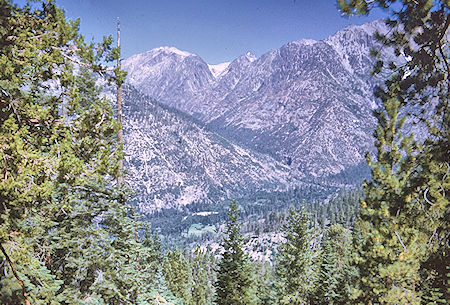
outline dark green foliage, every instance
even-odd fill
[[[255,284],[256,295],[258,299],[257,304],[266,305],[275,304],[277,299],[276,290],[276,280],[273,268],[268,262],[258,262],[260,261],[254,262],[256,275]]]
[[[417,211],[417,201],[413,199],[414,195],[409,187],[409,179],[414,168],[415,158],[413,153],[415,148],[412,136],[405,137],[401,132],[406,116],[400,116],[402,101],[401,92],[398,85],[398,76],[393,76],[389,86],[389,94],[382,95],[383,109],[376,113],[378,120],[378,126],[374,135],[376,140],[375,145],[377,149],[377,161],[373,161],[371,157],[367,156],[368,162],[372,169],[372,181],[365,184],[365,197],[361,203],[360,216],[358,225],[362,240],[356,246],[356,255],[355,262],[359,272],[359,290],[357,296],[358,302],[362,304],[385,303],[420,304],[420,293],[416,291],[419,281],[419,271],[420,263],[424,256],[426,240],[424,235],[414,227],[414,215]]]
[[[167,298],[184,304],[201,305],[213,304],[215,275],[214,268],[215,268],[214,255],[207,250],[198,246],[194,251],[186,250],[185,255],[182,254],[180,250],[176,248],[167,252],[162,269],[165,281],[164,282],[167,290],[170,290],[170,294],[173,294],[174,298],[169,295]]]
[[[190,304],[195,305],[201,305],[212,304],[214,292],[214,288],[213,285],[215,281],[214,263],[213,256],[207,250],[203,250],[198,246],[190,256],[191,275],[192,281],[191,299]]]
[[[218,264],[217,275],[217,280],[215,284],[216,292],[216,303],[224,305],[241,305],[254,304],[255,300],[253,289],[253,276],[251,267],[248,256],[243,250],[244,242],[240,227],[238,206],[235,200],[230,202],[228,214],[228,219],[226,223],[225,236],[221,244],[223,251],[222,258]]]
[[[0,255],[2,262],[8,256],[11,261],[0,266],[0,303],[5,304],[125,304],[132,304],[147,293],[152,284],[158,258],[157,248],[150,237],[148,229],[138,220],[131,207],[123,204],[119,198],[123,198],[124,191],[115,186],[119,161],[122,157],[121,147],[117,143],[118,123],[114,120],[113,111],[108,101],[99,96],[100,88],[95,86],[96,72],[106,70],[99,62],[113,59],[110,37],[99,44],[86,44],[78,33],[78,22],[67,22],[63,13],[52,1],[37,1],[22,8],[2,0],[0,6],[0,152],[0,214],[0,243],[5,252]],[[13,267],[17,270],[18,277],[12,274]]]
[[[355,222],[359,213],[359,202],[363,195],[362,186],[351,190],[341,190],[337,195],[337,196],[329,200],[329,202],[324,204],[320,207],[312,207],[311,209],[309,204],[307,207],[307,211],[316,217],[319,223],[324,229],[326,225],[340,224],[347,228],[351,228]],[[322,220],[322,217],[328,220],[329,222]]]
[[[386,36],[378,34],[379,40],[407,59],[400,63],[377,61],[373,72],[391,72],[385,87],[376,91],[384,106],[377,113],[378,127],[375,133],[377,158],[368,157],[373,179],[365,185],[360,211],[354,204],[360,198],[360,192],[343,192],[326,203],[313,201],[305,206],[315,222],[311,226],[308,214],[302,211],[274,211],[274,205],[286,209],[290,204],[313,198],[327,198],[333,190],[325,190],[314,181],[300,189],[268,194],[263,191],[249,194],[241,208],[245,217],[259,215],[264,221],[249,221],[241,228],[237,203],[230,203],[223,247],[224,251],[215,273],[214,256],[199,249],[186,256],[176,249],[167,253],[163,267],[158,239],[124,201],[126,191],[117,187],[116,182],[123,153],[117,138],[119,127],[109,102],[99,96],[101,89],[94,85],[99,73],[106,71],[101,62],[117,59],[120,50],[111,48],[112,38],[107,38],[98,45],[86,44],[78,33],[78,22],[68,22],[53,1],[37,1],[22,8],[4,0],[0,0],[0,242],[0,304],[152,304],[155,300],[189,304],[211,304],[215,292],[217,304],[377,304],[444,304],[448,298],[449,220],[449,92],[448,1],[397,1],[403,4],[387,23],[393,28]],[[286,241],[279,247],[274,274],[271,266],[250,262],[245,252],[242,231],[264,233],[282,227]],[[183,222],[186,215],[179,211],[164,211],[175,225],[161,224],[178,234],[194,223],[207,225],[225,218],[225,209],[222,205],[210,218],[194,216]],[[400,114],[409,109],[416,109],[414,116],[428,127],[428,139],[417,144],[410,135],[402,134],[406,116]],[[367,14],[374,5],[389,7],[396,1],[375,1],[338,1],[344,13]],[[326,231],[320,251],[313,246],[318,240],[308,227],[320,225]],[[116,69],[111,81],[118,85],[124,82],[125,72]],[[354,252],[350,260],[349,230],[353,226]],[[337,181],[352,181],[350,172],[333,178]],[[199,203],[192,207],[204,211],[205,205]],[[377,49],[372,55],[381,56]]]
[[[191,246],[197,243],[201,243],[205,240],[213,240],[218,236],[209,234],[204,234],[200,236],[192,235],[182,238],[180,235],[187,232],[191,225],[199,223],[205,226],[210,225],[216,225],[226,220],[228,201],[219,203],[209,204],[203,202],[193,203],[183,210],[175,209],[166,209],[156,212],[152,215],[149,215],[148,220],[152,225],[155,230],[160,230],[162,238],[164,238],[168,248],[175,245],[182,246]],[[319,214],[317,206],[312,207],[313,203],[322,201],[332,194],[339,190],[335,187],[326,187],[319,182],[296,188],[285,191],[268,193],[262,190],[255,193],[248,193],[245,197],[238,200],[240,204],[240,215],[244,221],[243,232],[247,233],[245,223],[250,219],[260,218],[265,218],[269,215],[284,214],[288,210],[291,205],[298,206],[303,204],[303,202],[311,202],[308,206],[308,211],[312,214]],[[352,190],[347,193],[345,190],[341,195],[349,199],[353,205],[348,211],[352,215],[348,217],[351,224],[354,221],[359,198],[355,201],[352,200],[354,196]],[[259,230],[276,230],[280,224],[279,220],[272,218],[269,223],[265,223]],[[192,212],[198,212],[201,211],[210,211],[218,213],[205,216],[192,215]],[[343,213],[347,213],[346,206],[344,207]]]
[[[314,304],[347,304],[351,303],[350,296],[353,273],[353,269],[350,265],[351,251],[351,236],[349,231],[339,224],[331,226],[325,234],[322,243],[322,249],[321,260],[318,278],[314,295]]]
[[[162,271],[166,280],[168,287],[175,296],[183,299],[186,304],[190,304],[191,294],[191,287],[192,283],[191,272],[190,267],[187,260],[178,248],[167,252],[164,262]]]
[[[314,284],[317,276],[317,272],[315,264],[315,255],[312,244],[313,238],[312,230],[308,229],[310,220],[308,215],[303,211],[291,208],[282,229],[285,240],[278,248],[278,252],[276,255],[276,263],[275,267],[277,283],[278,299],[280,304],[303,304],[308,303],[314,288]]]
[[[389,150],[389,144],[394,143],[396,149],[404,144],[402,138],[390,139],[396,135],[378,133],[378,141],[383,137],[388,144],[381,142],[377,150],[387,158],[379,158],[373,172],[380,185],[368,185],[367,201],[363,202],[361,233],[363,244],[372,243],[372,249],[378,249],[378,255],[390,251],[395,241],[403,247],[404,253],[397,252],[398,262],[391,255],[384,258],[381,264],[374,260],[372,264],[379,266],[384,264],[388,270],[376,276],[389,277],[388,281],[398,279],[403,284],[393,284],[391,291],[396,287],[408,286],[402,292],[398,292],[402,303],[442,303],[450,297],[447,285],[449,273],[442,263],[448,260],[449,246],[449,201],[447,195],[449,191],[449,158],[450,118],[448,102],[450,98],[450,77],[448,35],[450,24],[450,3],[444,0],[396,1],[360,1],[339,1],[339,6],[345,14],[367,14],[375,5],[390,9],[390,17],[386,22],[391,30],[385,35],[377,34],[378,39],[386,46],[391,47],[397,56],[403,58],[397,63],[385,63],[374,69],[374,73],[385,72],[395,75],[387,80],[385,88],[381,88],[378,93],[384,104],[384,109],[391,119],[379,118],[379,130],[386,129],[386,121],[397,125],[397,120],[391,115],[395,109],[405,106],[415,110],[412,115],[428,128],[428,136],[413,154],[408,153],[404,158],[398,156],[398,152]],[[376,282],[370,275],[370,280],[365,280],[362,295],[371,293],[370,286]],[[367,264],[363,269],[365,273],[372,259],[367,258],[357,263]],[[392,293],[389,297],[391,302],[395,302],[396,295]],[[368,256],[370,251],[362,250]],[[392,161],[388,168],[389,157]],[[400,5],[393,5],[397,1]],[[384,103],[391,99],[389,104]]]

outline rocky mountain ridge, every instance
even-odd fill
[[[227,139],[211,130],[206,125],[183,113],[148,98],[128,85],[124,91],[124,124],[126,179],[135,193],[134,200],[141,211],[148,214],[163,209],[181,209],[194,203],[206,206],[234,198],[246,196],[255,192],[280,192],[299,184],[302,177],[301,173],[267,155],[255,152]]]
[[[128,82],[147,95],[163,103],[192,115],[220,134],[242,145],[260,153],[268,154],[292,169],[313,177],[328,177],[359,166],[364,162],[364,153],[372,148],[372,132],[376,122],[371,111],[377,106],[372,90],[380,82],[369,73],[374,61],[370,54],[370,49],[381,47],[372,37],[375,31],[387,31],[384,22],[380,20],[359,26],[350,26],[322,41],[302,40],[291,42],[276,50],[267,52],[258,58],[250,53],[244,54],[228,64],[222,66],[220,71],[212,69],[199,56],[167,47],[155,49],[143,54],[136,55],[124,61],[123,67],[129,73]]]

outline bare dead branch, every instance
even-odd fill
[[[404,252],[407,252],[407,248],[406,247],[402,241],[401,238],[397,232],[395,230],[395,233],[404,249]]]
[[[3,254],[8,262],[14,275],[19,282],[22,288],[22,292],[24,299],[25,305],[31,305],[27,298],[26,288],[24,283],[17,273],[15,267],[13,263],[7,254],[2,244],[0,242],[0,248]]]

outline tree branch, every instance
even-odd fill
[[[450,16],[447,16],[446,23],[445,21],[444,27],[440,35],[438,42],[438,46],[439,52],[440,52],[447,70],[447,77],[448,77],[450,73],[450,69],[449,64],[446,57],[442,47],[442,40],[443,40],[450,25]]]
[[[406,247],[403,243],[400,236],[399,235],[395,230],[395,233],[404,249],[405,252],[407,252],[407,248]]]
[[[424,198],[428,204],[429,203],[432,207],[434,204],[428,200],[427,195],[428,190],[429,192],[429,187],[425,190],[424,194]]]
[[[31,305],[27,298],[26,288],[24,283],[22,279],[19,276],[16,271],[13,263],[7,254],[2,244],[0,242],[0,248],[2,252],[9,264],[14,275],[19,282],[22,288],[22,292],[24,299],[25,305]]]

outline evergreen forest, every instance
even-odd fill
[[[382,106],[376,110],[375,153],[366,156],[371,175],[360,187],[333,190],[333,196],[308,196],[321,191],[299,189],[267,198],[267,207],[256,216],[250,205],[233,200],[223,210],[219,248],[212,248],[209,237],[190,235],[183,241],[162,236],[153,231],[145,216],[141,215],[131,200],[133,191],[124,183],[123,148],[120,97],[118,104],[104,96],[97,80],[103,78],[120,93],[127,74],[120,69],[120,47],[115,47],[112,35],[99,42],[87,42],[80,32],[79,20],[71,21],[53,0],[37,0],[21,6],[9,0],[0,1],[0,304],[52,305],[61,304],[215,304],[222,305],[281,304],[447,304],[450,299],[449,281],[450,107],[450,43],[450,2],[446,0],[337,0],[337,7],[343,15],[365,15],[375,8],[385,9],[390,30],[387,34],[377,33],[377,40],[407,60],[396,62],[383,62],[379,50],[373,50],[373,56],[378,59],[371,73],[385,79],[375,92]],[[426,128],[426,137],[420,141],[402,127],[411,116]],[[278,244],[262,243],[262,235],[276,232]],[[271,252],[269,259],[255,259],[251,250]],[[184,233],[175,226],[178,220],[176,211],[167,211],[174,214],[171,236]],[[282,208],[277,210],[269,208],[279,201]],[[413,113],[407,109],[419,109]]]

